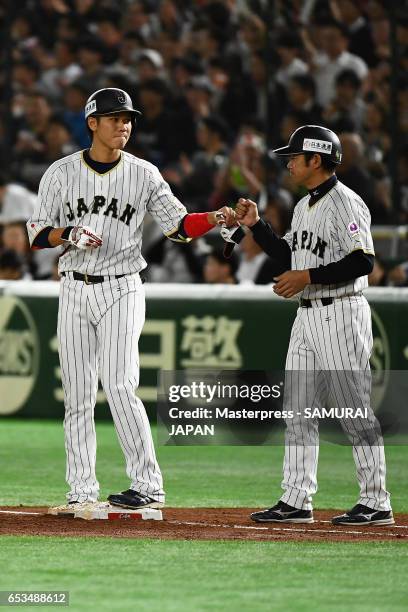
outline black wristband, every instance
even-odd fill
[[[68,240],[69,238],[70,233],[74,226],[67,226],[64,230],[61,235],[61,239],[64,240]]]
[[[52,226],[48,226],[39,232],[35,238],[32,244],[32,247],[37,249],[50,248],[51,248],[51,244],[49,242],[49,235],[53,228]]]

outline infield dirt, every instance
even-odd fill
[[[408,543],[408,514],[395,514],[395,525],[387,526],[350,526],[346,527],[334,526],[330,523],[331,517],[342,512],[338,510],[314,511],[315,522],[311,524],[259,524],[249,520],[250,513],[258,509],[250,508],[167,508],[163,510],[163,521],[139,521],[122,519],[113,521],[103,520],[88,521],[81,519],[54,517],[46,514],[47,508],[41,507],[0,507],[0,535],[13,535],[81,537],[148,538],[180,540],[195,540],[302,541],[328,541],[332,542],[359,541],[397,541]]]

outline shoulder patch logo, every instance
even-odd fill
[[[350,234],[354,234],[358,232],[360,228],[356,222],[350,222],[348,226],[348,230]]]

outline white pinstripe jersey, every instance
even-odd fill
[[[84,274],[109,275],[136,273],[147,267],[141,254],[143,221],[147,211],[151,214],[166,235],[177,229],[181,220],[187,213],[186,208],[173,194],[157,168],[150,163],[125,152],[121,152],[121,160],[114,168],[103,174],[99,174],[87,165],[83,157],[83,152],[79,151],[53,163],[44,174],[40,183],[37,203],[33,214],[27,223],[30,244],[39,232],[47,226],[60,227],[79,225],[87,225],[103,238],[103,245],[96,249],[80,250],[72,247],[59,259],[59,271],[76,271]]]
[[[292,251],[291,261],[293,270],[302,270],[324,266],[342,259],[355,250],[361,250],[374,255],[374,247],[370,229],[371,217],[368,207],[358,195],[339,181],[333,187],[333,188],[314,204],[309,206],[310,195],[306,196],[299,201],[295,207],[290,230],[284,237]],[[339,297],[358,294],[369,285],[367,275],[347,282],[328,285],[314,284],[307,285],[300,295],[304,298]]]

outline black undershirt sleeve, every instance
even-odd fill
[[[250,228],[256,242],[261,246],[265,253],[269,255],[277,263],[277,274],[291,269],[291,249],[288,243],[283,239],[278,237],[273,231],[270,225],[261,218],[257,223]]]
[[[310,269],[311,284],[333,284],[350,281],[356,278],[370,274],[374,266],[374,256],[361,250],[356,250],[337,262],[316,268]],[[264,220],[260,219],[255,225],[251,227],[253,236],[256,241],[262,248],[276,263],[276,274],[278,274],[291,269],[291,250],[289,244],[283,239],[278,237]]]
[[[316,284],[332,284],[350,281],[356,278],[370,274],[374,266],[374,255],[365,253],[361,250],[356,250],[337,262],[331,263],[325,266],[321,266],[309,270],[311,283]]]

